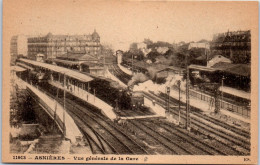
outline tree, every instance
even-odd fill
[[[133,42],[135,43],[130,44],[130,46],[129,51],[133,53],[137,51],[138,49],[137,43]]]
[[[160,55],[157,51],[151,51],[151,52],[147,54],[147,58],[149,59],[154,63],[156,61],[156,57]]]

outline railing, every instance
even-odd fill
[[[50,105],[48,105],[32,91],[28,88],[27,89],[31,96],[33,96],[32,98],[41,105],[42,105],[42,108],[43,106],[45,110],[48,115],[54,120],[54,115],[55,117],[55,121],[57,124],[61,132],[63,132],[64,128],[62,127],[64,127],[64,123],[63,122],[56,113],[56,115],[53,114],[55,114],[54,110],[53,110],[48,106]],[[44,92],[38,88],[36,88],[40,91],[44,93],[46,92]],[[49,97],[51,99],[48,95],[47,97]]]

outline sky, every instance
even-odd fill
[[[3,21],[4,27],[3,36],[10,40],[11,36],[19,34],[32,35],[46,34],[50,32],[53,34],[87,34],[92,33],[95,28],[101,38],[101,42],[112,45],[115,50],[120,49],[125,50],[129,48],[129,44],[133,42],[141,42],[144,38],[148,38],[154,41],[166,41],[171,43],[183,41],[187,42],[196,41],[203,39],[212,40],[213,34],[222,32],[242,30],[250,30],[255,20],[257,3],[253,2],[184,2],[158,2],[118,1],[99,1],[77,0],[8,0],[3,3]]]

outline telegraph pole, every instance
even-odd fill
[[[190,123],[191,125],[190,118],[190,105],[189,100],[190,102],[189,97],[189,82],[190,84],[189,79],[189,74],[188,59],[188,54],[186,54],[186,61],[185,59],[186,63],[186,70],[187,74],[186,83],[186,128],[189,132],[190,130]]]

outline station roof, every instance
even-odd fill
[[[87,54],[83,51],[78,51],[76,52],[67,52],[67,53],[57,57],[59,59],[63,59],[73,61],[97,61],[99,60],[95,57],[89,54]]]
[[[220,71],[231,74],[236,75],[247,77],[249,77],[251,73],[251,67],[249,65],[245,64],[233,64],[224,62],[221,62],[217,63],[211,67],[202,66],[198,65],[191,65],[190,64],[189,69],[193,69],[195,70],[211,72]]]
[[[78,65],[79,63],[79,61],[73,61],[58,59],[53,59],[54,62],[57,62],[69,65]]]
[[[183,72],[185,69],[179,67],[169,66],[170,67],[166,67],[166,68],[159,71],[157,72],[161,72],[167,70],[171,70],[181,72]]]
[[[62,67],[58,66],[45,63],[31,60],[25,59],[21,59],[23,58],[19,59],[22,61],[36,66],[45,68],[53,71],[56,72],[63,74],[65,74],[65,75],[78,80],[84,82],[88,82],[93,80],[94,79],[86,75],[79,72]]]
[[[31,67],[19,62],[15,63],[19,66],[20,66],[27,69],[33,70],[35,69]]]
[[[189,69],[193,69],[201,71],[213,72],[218,71],[216,69],[207,67],[206,66],[196,65],[191,65],[190,64]]]
[[[23,68],[18,66],[11,66],[11,69],[12,71],[21,72],[25,71],[26,69]]]
[[[251,73],[251,69],[250,65],[244,64],[232,64],[223,62],[219,62],[212,66],[212,68],[216,69],[232,74],[239,75],[247,77],[249,77]]]

